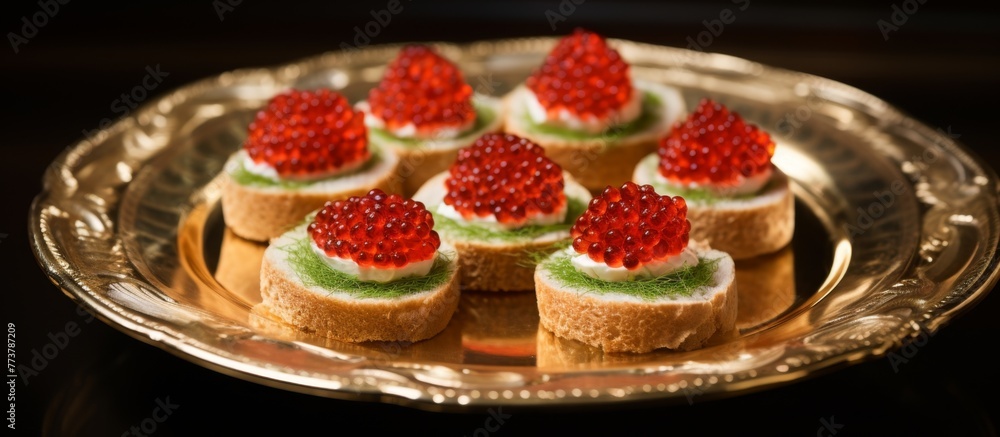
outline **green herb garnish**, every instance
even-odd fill
[[[689,203],[693,203],[710,205],[720,201],[731,200],[747,200],[755,197],[774,188],[776,183],[776,179],[772,177],[761,189],[751,193],[746,193],[728,196],[721,196],[707,189],[701,188],[681,188],[660,182],[655,178],[658,173],[659,157],[655,155],[643,159],[639,164],[648,175],[647,179],[651,181],[651,184],[660,195],[681,196]]]
[[[652,185],[661,195],[680,196],[690,203],[711,204],[721,201],[730,200],[746,200],[751,199],[757,196],[761,193],[766,192],[772,188],[774,183],[774,178],[759,190],[751,193],[746,193],[723,197],[709,190],[700,188],[693,188],[687,189],[670,186],[654,181]]]
[[[434,229],[453,238],[463,240],[476,240],[481,241],[488,240],[509,242],[531,240],[548,233],[562,231],[567,231],[572,227],[576,220],[587,209],[587,203],[582,199],[567,197],[567,210],[566,217],[562,223],[547,225],[531,225],[509,230],[505,230],[478,224],[458,221],[441,215],[432,210],[435,224]]]
[[[368,281],[361,281],[356,278],[333,269],[312,250],[309,236],[304,236],[282,248],[287,254],[287,260],[296,274],[304,285],[347,293],[356,298],[392,298],[414,294],[434,289],[447,282],[453,273],[454,267],[450,260],[445,254],[438,252],[431,269],[427,275],[406,277],[387,283]]]
[[[281,180],[272,178],[254,173],[248,170],[244,165],[242,160],[237,160],[236,166],[229,176],[237,183],[244,186],[261,187],[278,187],[286,189],[297,189],[328,180],[324,179],[313,181]],[[332,176],[331,179],[355,174],[367,171],[382,160],[381,151],[377,148],[371,148],[371,156],[366,162],[356,169],[346,173]]]
[[[600,133],[590,133],[557,126],[536,123],[531,119],[528,110],[524,110],[523,121],[530,131],[540,134],[551,135],[574,140],[605,139],[611,144],[623,138],[645,130],[657,122],[662,116],[662,102],[657,95],[648,92],[643,94],[640,115],[637,119],[629,122],[612,126]]]
[[[454,138],[442,139],[442,140],[462,142],[467,139],[470,144],[474,139],[475,134],[484,129],[488,125],[498,116],[493,109],[484,103],[479,103],[474,99],[473,104],[476,114],[475,120],[472,126],[460,133]],[[370,138],[375,142],[382,144],[389,142],[415,148],[437,140],[433,139],[401,138],[396,136],[384,129],[369,127]]]
[[[642,278],[629,281],[613,282],[594,278],[578,271],[571,263],[571,255],[565,252],[561,252],[543,261],[542,267],[547,269],[552,278],[563,284],[576,289],[585,290],[603,295],[616,293],[638,297],[644,300],[651,301],[663,297],[691,296],[695,290],[710,284],[713,277],[718,267],[719,258],[713,259],[699,258],[699,263],[694,266],[685,267],[670,274],[654,278]]]

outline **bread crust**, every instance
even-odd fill
[[[505,130],[510,133],[533,141],[546,149],[546,155],[576,177],[581,184],[592,191],[603,190],[607,185],[618,186],[624,182],[639,161],[646,156],[656,150],[659,140],[684,113],[684,103],[678,92],[667,87],[637,81],[637,89],[655,93],[662,99],[665,109],[664,117],[652,126],[638,133],[615,140],[605,137],[586,139],[569,139],[554,135],[534,132],[524,122],[525,113],[522,100],[529,91],[523,84],[507,95],[504,100],[506,117]]]
[[[551,249],[555,241],[545,241],[506,245],[492,245],[474,241],[449,240],[462,255],[460,265],[462,289],[470,290],[508,292],[513,291],[531,291],[534,287],[534,267],[525,261],[530,253],[538,253]]]
[[[387,143],[387,147],[399,156],[400,164],[395,173],[394,177],[398,182],[404,196],[411,196],[429,179],[437,173],[447,170],[457,157],[458,149],[417,149],[394,145],[393,143]]]
[[[529,261],[531,255],[552,250],[556,243],[569,238],[569,230],[546,234],[529,241],[494,241],[464,240],[456,238],[443,231],[439,231],[441,238],[456,248],[460,254],[460,268],[462,279],[462,288],[468,290],[509,292],[510,291],[528,291],[534,288],[534,267]],[[437,208],[446,194],[444,182],[448,176],[448,172],[442,172],[429,179],[412,198],[422,202],[431,210]],[[589,201],[590,195],[570,174],[564,173],[565,189],[569,195]]]
[[[265,252],[261,268],[261,307],[254,310],[255,314],[269,314],[301,330],[345,342],[382,341],[401,341],[414,342],[430,338],[444,330],[457,308],[460,296],[458,270],[453,268],[450,280],[434,289],[400,298],[355,298],[343,293],[330,292],[302,284],[288,263],[285,252],[273,243]],[[457,261],[457,255],[453,249],[442,246],[443,250],[448,251],[453,263]]]
[[[687,200],[688,211],[687,216],[691,224],[690,238],[706,242],[713,248],[728,253],[735,259],[741,260],[779,251],[791,242],[795,228],[794,196],[791,190],[789,177],[774,166],[772,179],[765,191],[752,199],[723,199],[710,202]],[[672,194],[662,191],[662,185],[653,182],[649,172],[650,161],[659,159],[655,153],[643,159],[634,171],[633,180],[640,184],[652,184],[663,194]]]
[[[692,224],[690,238],[707,241],[711,245],[727,252],[735,259],[746,259],[775,252],[787,246],[791,240],[794,232],[794,197],[787,183],[778,188],[774,201],[751,207],[731,206],[728,201],[712,205],[689,204],[688,218]]]
[[[538,326],[535,339],[536,347],[536,363],[538,367],[549,369],[555,368],[560,369],[593,368],[597,365],[605,366],[612,365],[633,364],[650,361],[649,356],[644,354],[622,353],[610,353],[577,341],[560,337],[542,326]]]
[[[644,353],[663,348],[686,350],[699,348],[716,335],[727,335],[735,329],[738,300],[734,262],[727,254],[712,250],[699,253],[699,257],[720,258],[717,271],[713,278],[716,283],[704,292],[705,299],[691,298],[663,298],[652,302],[612,295],[605,295],[570,289],[554,280],[544,267],[544,263],[539,265],[535,272],[536,292],[541,326],[561,337],[579,341],[600,348],[609,353]]]
[[[335,188],[331,190],[263,188],[243,185],[233,180],[228,170],[237,156],[231,159],[221,177],[221,202],[224,219],[228,227],[237,235],[248,240],[265,242],[280,235],[302,221],[307,214],[322,207],[327,201],[363,195],[376,188],[392,193],[401,192],[400,180],[394,177],[400,161],[388,152],[382,152],[388,164],[386,168],[372,173],[370,178],[364,182]]]

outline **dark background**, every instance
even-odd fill
[[[155,436],[263,433],[296,435],[308,430],[335,434],[357,426],[375,433],[399,432],[444,435],[481,435],[489,413],[453,414],[430,413],[396,406],[325,399],[268,388],[196,366],[78,314],[73,303],[48,281],[30,253],[25,219],[31,199],[39,191],[42,172],[58,153],[114,114],[110,102],[142,81],[147,64],[170,73],[148,100],[194,80],[237,68],[284,63],[352,44],[354,28],[371,20],[370,10],[386,8],[386,1],[352,4],[275,4],[246,0],[220,18],[211,0],[178,4],[162,1],[112,7],[79,1],[68,2],[17,52],[4,45],[0,86],[4,110],[0,145],[4,200],[0,245],[4,283],[3,323],[16,323],[18,360],[26,360],[69,321],[81,324],[80,333],[26,386],[17,386],[17,430],[27,435],[120,435],[149,416],[158,398],[181,406],[155,431]],[[994,293],[931,338],[910,360],[894,369],[887,358],[851,366],[787,386],[725,400],[694,400],[693,405],[629,405],[583,412],[503,408],[510,416],[495,434],[631,432],[732,434],[827,435],[822,420],[836,422],[838,435],[997,435],[996,366],[989,358],[997,344],[1000,297]],[[891,19],[893,0],[806,3],[753,0],[707,49],[839,80],[877,95],[929,125],[962,134],[959,140],[997,169],[1000,164],[995,124],[1000,66],[997,10],[938,0],[924,1],[886,41],[875,22]],[[581,25],[608,36],[679,47],[705,29],[702,21],[716,18],[722,9],[739,7],[731,1],[665,2],[586,0],[552,30],[545,11],[559,11],[560,1],[440,1],[402,0],[403,8],[370,44],[442,40],[453,41],[564,34]],[[21,18],[42,10],[37,1],[5,2],[0,31],[21,32]]]

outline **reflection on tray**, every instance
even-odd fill
[[[773,320],[792,307],[796,300],[796,289],[793,251],[791,245],[778,252],[736,262],[736,278],[738,290],[738,307],[736,328],[744,332]]]
[[[230,230],[226,228],[223,235],[218,262],[214,276],[216,280],[230,292],[252,305],[260,303],[260,270],[266,245],[250,241],[237,236]]]
[[[283,321],[267,309],[265,305],[259,304],[253,308],[249,317],[250,326],[264,336],[290,341],[301,342],[326,348],[341,354],[360,356],[388,366],[409,361],[432,362],[461,362],[462,354],[461,344],[462,322],[455,317],[441,333],[429,339],[413,343],[407,342],[372,342],[354,343],[342,342],[302,330]]]
[[[366,357],[373,360],[396,361],[417,360],[492,365],[554,367],[595,367],[644,362],[672,355],[680,357],[679,353],[667,350],[656,351],[648,354],[605,354],[600,349],[575,341],[557,337],[540,326],[535,293],[463,292],[458,309],[445,331],[428,340],[414,343],[385,342],[345,343],[301,330],[284,322],[260,305],[259,270],[265,246],[239,238],[227,229],[223,236],[215,279],[235,296],[253,306],[249,319],[251,326],[262,334],[286,340],[302,342],[327,348],[341,353]],[[744,335],[773,321],[794,306],[796,300],[793,249],[788,247],[779,252],[738,262],[736,271],[739,297],[737,328]],[[710,341],[709,348],[734,340],[738,333],[725,333]]]
[[[539,318],[535,296],[533,292],[464,292],[460,301],[458,317],[463,321],[462,343],[464,358],[463,362],[469,364],[534,365],[536,352],[535,335],[539,325]]]
[[[593,367],[604,364],[612,364],[635,363],[645,361],[649,359],[648,355],[656,354],[656,352],[649,354],[606,354],[599,348],[591,346],[575,340],[564,339],[555,335],[543,327],[539,327],[536,336],[538,354],[537,359],[537,365],[541,368]]]

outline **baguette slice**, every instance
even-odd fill
[[[544,234],[535,238],[510,240],[497,239],[491,240],[475,240],[467,239],[449,232],[445,229],[437,228],[440,237],[456,248],[460,254],[460,267],[462,288],[468,290],[493,291],[525,291],[534,289],[534,268],[529,259],[532,254],[544,252],[553,248],[556,244],[569,238],[569,229]],[[447,192],[445,181],[448,177],[449,172],[443,172],[432,177],[412,198],[423,202],[429,211],[435,211],[442,202]],[[581,185],[570,175],[564,172],[564,189],[567,197],[581,200],[586,204],[592,199],[589,191]]]
[[[308,237],[304,226],[299,226],[273,241],[264,254],[261,270],[261,303],[253,313],[270,315],[301,330],[345,342],[382,341],[414,342],[430,338],[444,330],[459,305],[458,254],[452,247],[442,244],[438,254],[450,260],[450,275],[447,281],[437,287],[401,297],[389,298],[362,298],[353,296],[349,290],[330,290],[317,286],[304,284],[290,263],[287,252],[282,248]]]
[[[735,329],[738,301],[734,262],[728,254],[707,248],[698,248],[691,244],[699,258],[719,261],[710,283],[694,291],[691,296],[666,296],[650,301],[626,294],[612,293],[603,294],[562,283],[547,269],[544,262],[537,267],[535,276],[540,324],[558,336],[602,348],[604,352],[615,353],[623,352],[644,353],[661,348],[684,350],[699,348],[716,335],[727,335]]]
[[[774,166],[772,178],[761,193],[749,198],[700,200],[689,198],[677,190],[657,180],[659,156],[654,153],[643,159],[635,169],[632,180],[636,183],[653,185],[658,192],[667,195],[681,195],[687,201],[688,215],[691,225],[690,238],[706,242],[712,247],[728,253],[735,259],[744,259],[775,252],[787,246],[793,237],[795,224],[794,199],[788,176]]]
[[[375,162],[357,172],[322,180],[294,188],[288,188],[276,185],[244,185],[235,180],[232,175],[246,158],[246,151],[240,150],[227,161],[222,176],[222,209],[225,223],[236,235],[249,240],[265,242],[280,235],[298,223],[309,213],[323,206],[327,201],[365,194],[376,188],[391,193],[400,193],[400,181],[394,176],[399,166],[399,159],[390,152],[381,151],[372,155]]]
[[[592,191],[601,190],[609,185],[618,186],[627,178],[641,159],[656,149],[659,139],[668,132],[672,125],[683,117],[685,110],[683,98],[676,89],[649,82],[635,81],[635,90],[655,97],[660,103],[658,117],[643,129],[619,138],[613,127],[604,133],[577,137],[568,137],[538,130],[530,121],[525,102],[533,96],[525,85],[519,86],[505,97],[506,114],[505,131],[529,139],[545,148],[547,156],[576,177],[581,184]],[[644,113],[647,105],[643,103]]]
[[[411,196],[431,177],[440,172],[447,170],[456,158],[458,150],[471,144],[482,135],[488,133],[499,132],[503,130],[504,117],[503,113],[504,107],[500,99],[476,93],[473,100],[478,119],[474,127],[454,138],[442,138],[418,141],[396,138],[387,133],[379,133],[369,125],[369,136],[370,142],[394,153],[400,158],[400,164],[395,173],[395,177],[400,184],[403,196]],[[361,101],[355,105],[357,109],[370,114],[370,107],[366,101]]]

